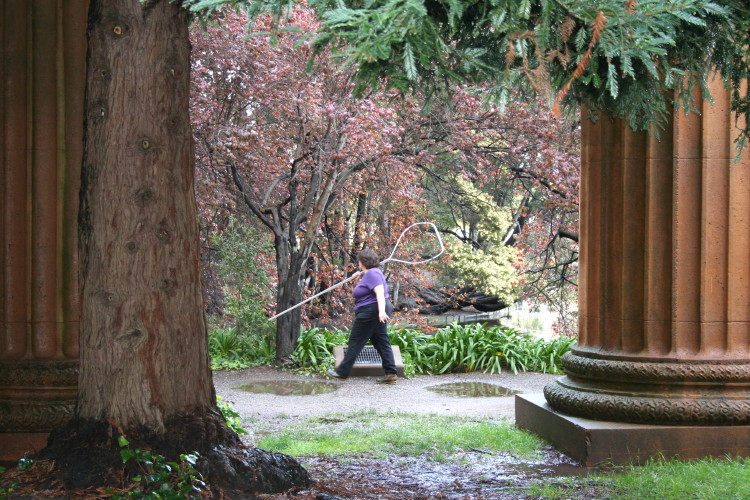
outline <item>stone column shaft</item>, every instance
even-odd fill
[[[0,4],[0,65],[0,194],[0,426],[0,460],[13,460],[22,453],[44,445],[48,431],[71,417],[76,397],[79,319],[77,221],[83,129],[83,103],[85,80],[87,0],[3,0]]]
[[[746,151],[737,162],[734,140],[738,132],[729,104],[729,95],[718,78],[711,85],[713,104],[696,97],[700,113],[674,112],[672,126],[661,133],[660,141],[643,133],[634,133],[623,122],[602,117],[596,124],[584,119],[582,144],[580,330],[579,343],[564,360],[566,376],[544,389],[551,407],[579,417],[639,423],[731,425],[750,424],[750,154]]]

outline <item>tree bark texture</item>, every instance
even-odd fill
[[[181,413],[202,413],[216,407],[208,354],[200,281],[198,230],[193,183],[193,147],[188,110],[190,61],[187,12],[174,3],[164,0],[142,4],[137,0],[92,0],[89,11],[85,149],[82,179],[80,223],[82,307],[81,330],[81,365],[77,417],[85,419],[111,419],[125,427],[141,426],[161,432],[168,417]]]
[[[290,262],[287,266],[288,272],[284,273],[283,279],[280,279],[277,288],[277,307],[280,312],[297,304],[303,300],[302,293],[304,289],[303,278],[304,267],[308,261],[305,257],[303,265],[299,263],[299,256],[293,255]],[[302,308],[297,308],[277,318],[276,345],[276,363],[282,363],[288,361],[296,346],[302,324]]]

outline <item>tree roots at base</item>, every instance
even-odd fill
[[[207,412],[201,414],[197,413],[178,415],[167,422],[165,434],[156,434],[145,429],[123,429],[113,422],[76,419],[51,431],[47,446],[34,456],[35,465],[25,471],[10,471],[0,477],[0,484],[10,481],[17,483],[15,490],[20,494],[28,490],[25,486],[35,487],[30,491],[38,491],[41,466],[49,490],[57,490],[58,494],[66,496],[72,491],[100,491],[104,488],[120,489],[129,487],[132,477],[142,473],[137,464],[130,462],[124,464],[120,454],[119,436],[125,435],[131,449],[149,450],[165,457],[165,461],[180,462],[179,454],[198,453],[200,457],[194,467],[201,475],[213,492],[221,492],[230,497],[247,498],[247,494],[281,492],[293,487],[304,487],[311,483],[306,470],[292,457],[245,446],[228,426],[220,415]]]

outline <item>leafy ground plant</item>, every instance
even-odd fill
[[[212,369],[217,370],[236,370],[254,366],[267,365],[273,362],[275,350],[273,339],[270,335],[250,332],[243,333],[234,327],[216,327],[210,329],[208,343]]]
[[[505,369],[510,369],[515,373],[522,371],[537,371],[547,373],[561,373],[560,359],[573,345],[574,339],[562,336],[549,340],[542,339],[523,334],[511,328],[500,326],[490,327],[484,324],[459,325],[455,323],[442,328],[434,335],[429,335],[412,328],[391,328],[389,332],[392,344],[398,346],[402,354],[406,377],[418,374],[439,374],[469,372],[481,372],[498,373]],[[329,367],[333,360],[332,353],[334,345],[346,345],[348,332],[339,330],[333,331],[314,328],[306,331],[300,336],[297,348],[292,356],[298,366],[323,371]]]
[[[559,337],[550,341],[523,334],[514,329],[502,326],[489,327],[484,324],[460,325],[455,323],[440,329],[424,347],[423,363],[415,368],[418,373],[442,374],[449,373],[478,371],[494,373],[508,367],[515,373],[522,371],[535,371],[555,373],[560,372],[560,358],[573,344],[575,340],[565,337]]]
[[[299,368],[311,368],[317,371],[323,371],[333,367],[333,348],[337,345],[346,345],[348,338],[348,332],[340,330],[330,330],[314,327],[303,331],[298,339],[297,347],[293,353],[292,358]]]
[[[231,429],[238,435],[247,434],[248,432],[243,428],[242,423],[241,416],[230,402],[224,402],[221,396],[217,396],[217,404],[229,427]]]
[[[0,485],[0,499],[4,499],[9,498],[15,489],[18,483],[12,483],[6,487]],[[2,475],[7,469],[1,466],[0,467],[0,475]]]
[[[133,449],[124,435],[119,435],[118,442],[123,463],[133,462],[142,472],[132,478],[134,486],[127,491],[116,493],[111,497],[115,500],[132,499],[158,499],[171,500],[199,498],[208,490],[201,475],[194,467],[198,458],[198,454],[180,454],[180,462],[167,461],[164,456],[139,448]]]

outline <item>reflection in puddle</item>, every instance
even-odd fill
[[[320,381],[257,381],[250,383],[235,387],[237,389],[256,394],[270,394],[286,396],[301,396],[323,394],[329,393],[338,389],[339,385],[330,382]]]
[[[514,391],[498,385],[482,382],[462,382],[458,383],[452,383],[433,386],[426,388],[429,390],[443,395],[455,397],[498,397],[511,396],[519,393],[519,391]]]

